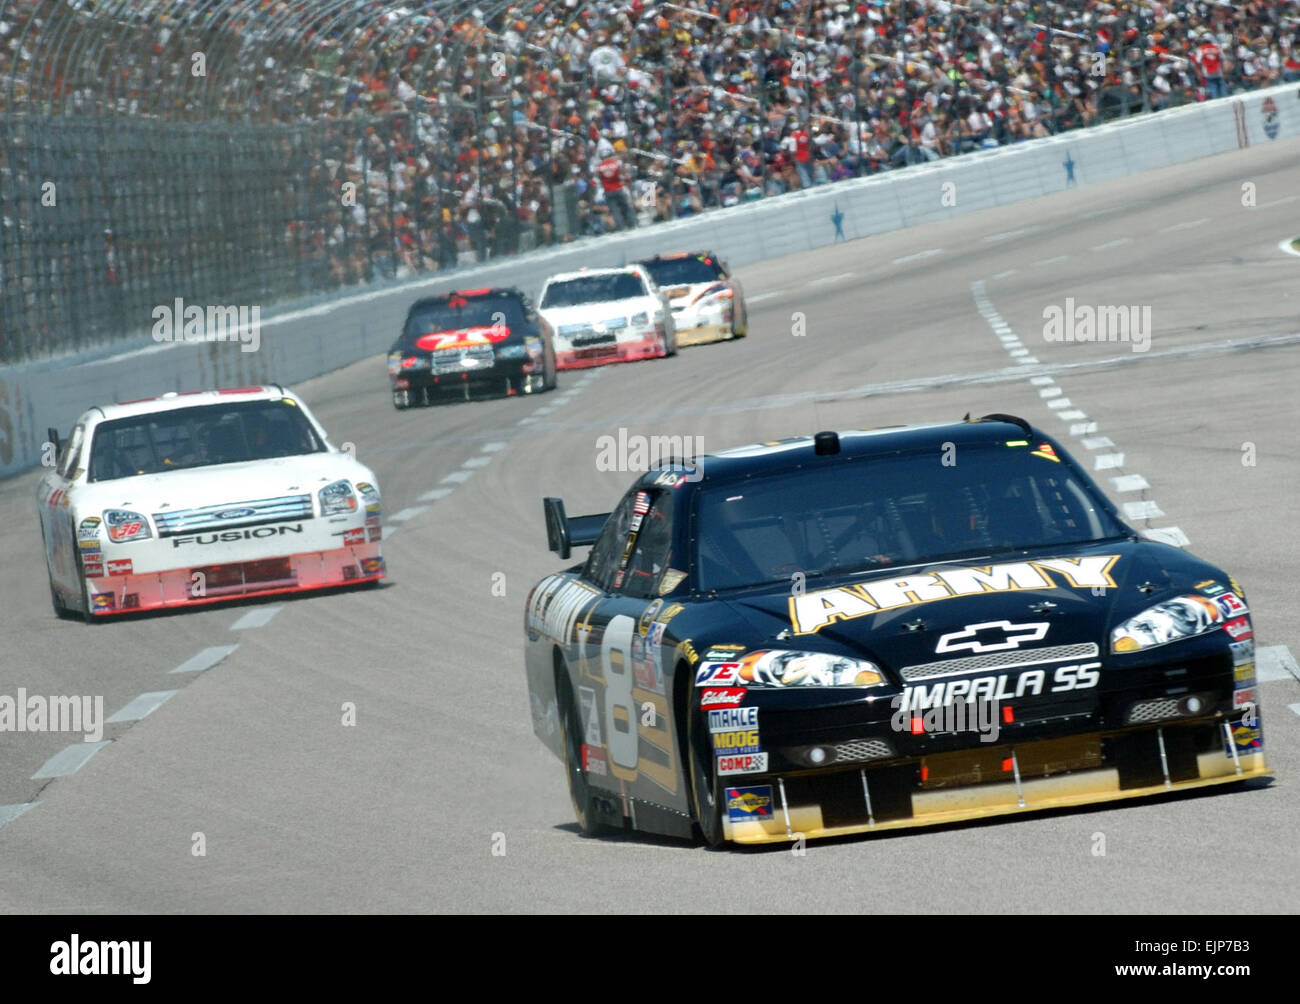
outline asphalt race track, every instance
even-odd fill
[[[1278,246],[1300,232],[1300,141],[1290,141],[743,269],[752,327],[745,341],[682,350],[678,358],[561,375],[557,394],[395,412],[379,357],[298,387],[337,443],[351,441],[384,487],[389,582],[381,589],[229,606],[94,625],[57,621],[50,610],[33,497],[36,472],[0,484],[0,694],[103,695],[106,717],[150,693],[148,717],[106,725],[101,748],[68,734],[0,734],[0,909],[7,912],[860,911],[901,912],[1293,912],[1300,864],[1300,684],[1291,654],[1300,650],[1294,583],[1300,470],[1300,260]],[[561,766],[532,735],[522,667],[522,603],[531,584],[562,564],[546,550],[540,497],[561,494],[572,514],[609,509],[633,475],[597,470],[597,438],[619,433],[702,437],[704,451],[821,430],[958,419],[967,413],[1013,412],[1061,437],[1119,503],[1137,503],[1135,525],[1184,534],[1195,552],[1235,573],[1249,596],[1260,654],[1265,745],[1275,780],[1203,793],[820,843],[718,852],[650,836],[584,839],[576,832]],[[1151,306],[1150,345],[1047,342],[1043,308],[1075,304]],[[33,778],[72,742],[93,757],[65,776]],[[1254,184],[1255,206],[1243,206],[1243,183]]]

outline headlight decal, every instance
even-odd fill
[[[1224,624],[1224,613],[1215,600],[1202,596],[1189,594],[1161,602],[1126,621],[1113,629],[1111,637],[1111,652],[1118,654],[1140,651],[1208,633]]]
[[[720,662],[704,661],[697,671],[697,686],[727,687],[737,686],[755,689],[801,687],[869,687],[886,684],[885,676],[876,665],[867,661],[824,653],[781,650],[760,650],[736,659]]]
[[[133,511],[117,509],[110,509],[103,512],[103,522],[107,529],[110,542],[121,543],[151,538],[152,534],[147,520],[144,515]]]
[[[318,494],[321,507],[321,515],[325,516],[355,512],[357,508],[357,500],[351,484],[346,480],[340,480],[332,483],[321,489]]]

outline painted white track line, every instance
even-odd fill
[[[232,653],[239,647],[236,643],[232,645],[218,646],[206,648],[169,672],[173,674],[205,671],[217,665]]]
[[[232,626],[230,630],[246,630],[260,628],[267,624],[284,608],[281,604],[256,608],[249,611]]]
[[[105,720],[105,724],[138,721],[146,717],[177,693],[177,690],[160,691],[144,693],[135,698],[120,710]]]
[[[104,740],[97,742],[82,742],[71,744],[48,759],[36,773],[32,775],[32,780],[67,776],[76,772],[101,749],[110,744],[111,740]]]
[[[429,506],[425,505],[405,508],[389,516],[390,522],[402,522],[415,517],[428,510]]]
[[[16,819],[37,804],[36,802],[30,802],[28,803],[22,803],[6,805],[0,805],[0,829],[10,822]]]
[[[1295,681],[1300,680],[1300,670],[1288,647],[1284,645],[1258,647],[1256,651],[1256,679],[1262,683],[1282,680]]]
[[[430,502],[439,500],[452,494],[453,489],[449,488],[436,488],[419,496],[419,501],[424,502]]]

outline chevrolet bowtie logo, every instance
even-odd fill
[[[979,653],[1018,648],[1021,644],[1038,641],[1044,638],[1049,626],[1047,622],[1024,624],[1014,624],[1004,620],[965,626],[962,630],[942,635],[936,648],[936,653],[951,653],[966,650]],[[981,636],[988,640],[982,641]]]

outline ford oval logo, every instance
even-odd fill
[[[215,514],[215,518],[222,520],[244,518],[255,515],[255,510],[248,508],[234,508],[221,511]]]

